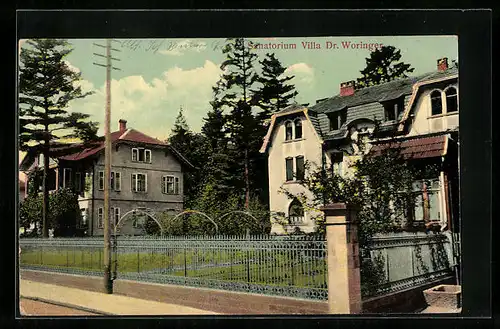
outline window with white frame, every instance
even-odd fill
[[[72,169],[70,168],[64,168],[63,173],[63,187],[66,188],[70,188],[72,185]]]
[[[103,208],[101,207],[98,208],[97,220],[97,224],[98,228],[102,229],[103,227]]]
[[[302,137],[302,120],[299,118],[294,121],[295,137],[295,139],[301,139]]]
[[[132,148],[132,162],[152,163],[152,155],[151,150],[143,148]]]
[[[112,227],[114,227],[119,223],[120,217],[120,208],[118,207],[111,207],[111,223]]]
[[[167,194],[180,194],[180,182],[179,177],[178,177],[171,175],[167,175],[162,177],[161,188],[162,189],[162,193]]]
[[[116,191],[120,191],[121,189],[121,174],[122,173],[113,171],[111,172],[110,185],[110,189]]]
[[[290,121],[286,121],[285,126],[285,141],[292,140],[293,136],[293,123]]]
[[[134,192],[147,192],[147,175],[143,173],[133,173],[131,176],[131,190]]]
[[[446,100],[446,113],[450,113],[458,111],[458,100],[457,91],[455,87],[450,87],[445,90]]]
[[[104,190],[104,171],[99,171],[99,179],[98,186],[99,190]]]
[[[442,114],[443,110],[442,109],[442,99],[441,90],[435,90],[430,94],[431,102],[431,115],[438,115]]]
[[[304,156],[298,156],[295,158],[296,162],[296,178],[299,182],[300,181],[304,180],[305,176],[305,167]]]

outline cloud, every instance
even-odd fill
[[[306,94],[314,90],[315,79],[315,75],[314,68],[308,64],[303,62],[299,62],[301,63],[296,63],[288,66],[284,73],[287,75],[293,75],[294,77],[291,81],[299,92],[299,96],[298,99],[302,99],[303,94]],[[303,101],[308,101],[304,99]]]
[[[147,81],[140,75],[128,76],[118,80],[112,80],[111,87],[111,102],[112,106],[111,123],[112,132],[117,129],[119,119],[127,119],[128,126],[160,139],[166,139],[171,130],[180,107],[183,107],[185,117],[192,130],[200,131],[202,120],[206,115],[212,95],[212,87],[218,79],[221,73],[219,66],[207,59],[203,66],[188,70],[178,67],[174,67],[164,72],[154,79]],[[91,114],[91,120],[100,122],[99,134],[103,133],[104,120],[105,86],[97,88],[89,81],[83,80],[80,83],[83,91],[95,90],[94,94],[83,99],[73,101],[70,110]]]
[[[179,56],[184,55],[187,51],[201,52],[207,48],[206,42],[194,42],[191,40],[187,39],[177,42],[173,41],[168,44],[166,49],[158,51],[161,54],[175,56]]]

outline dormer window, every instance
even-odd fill
[[[297,119],[294,121],[295,129],[295,139],[299,139],[302,138],[302,121],[301,119]]]
[[[332,113],[328,115],[330,123],[330,131],[332,131],[339,130],[346,121],[347,117],[347,110],[343,110]]]
[[[395,101],[391,101],[384,104],[385,116],[385,121],[394,121],[398,120],[404,108],[404,103],[403,99],[399,99]]]
[[[286,137],[285,135],[285,140],[292,140],[293,136],[293,123],[291,121],[287,121],[285,124],[285,131]]]
[[[445,92],[446,96],[446,111],[447,113],[454,112],[458,111],[458,101],[457,92],[456,88],[452,87],[448,87]]]
[[[438,115],[442,114],[442,101],[441,92],[440,90],[436,90],[432,92],[430,96],[431,98],[431,114],[434,115]]]

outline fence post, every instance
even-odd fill
[[[328,272],[328,301],[330,314],[354,314],[361,313],[362,308],[361,299],[359,249],[357,235],[357,228],[356,221],[357,209],[343,203],[337,203],[324,206],[321,210],[325,213],[326,219],[327,260]]]

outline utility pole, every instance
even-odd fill
[[[109,196],[111,172],[111,147],[110,128],[111,106],[111,69],[117,69],[112,66],[112,60],[119,60],[111,56],[111,50],[120,51],[111,47],[112,39],[106,39],[106,45],[104,46],[94,43],[95,46],[105,48],[106,55],[94,53],[94,55],[106,58],[106,65],[95,63],[93,64],[107,68],[106,69],[106,93],[105,116],[105,175],[106,179],[104,181],[104,228],[104,293],[113,294],[113,282],[111,276],[111,249],[110,238],[111,234],[110,215],[110,200]]]

